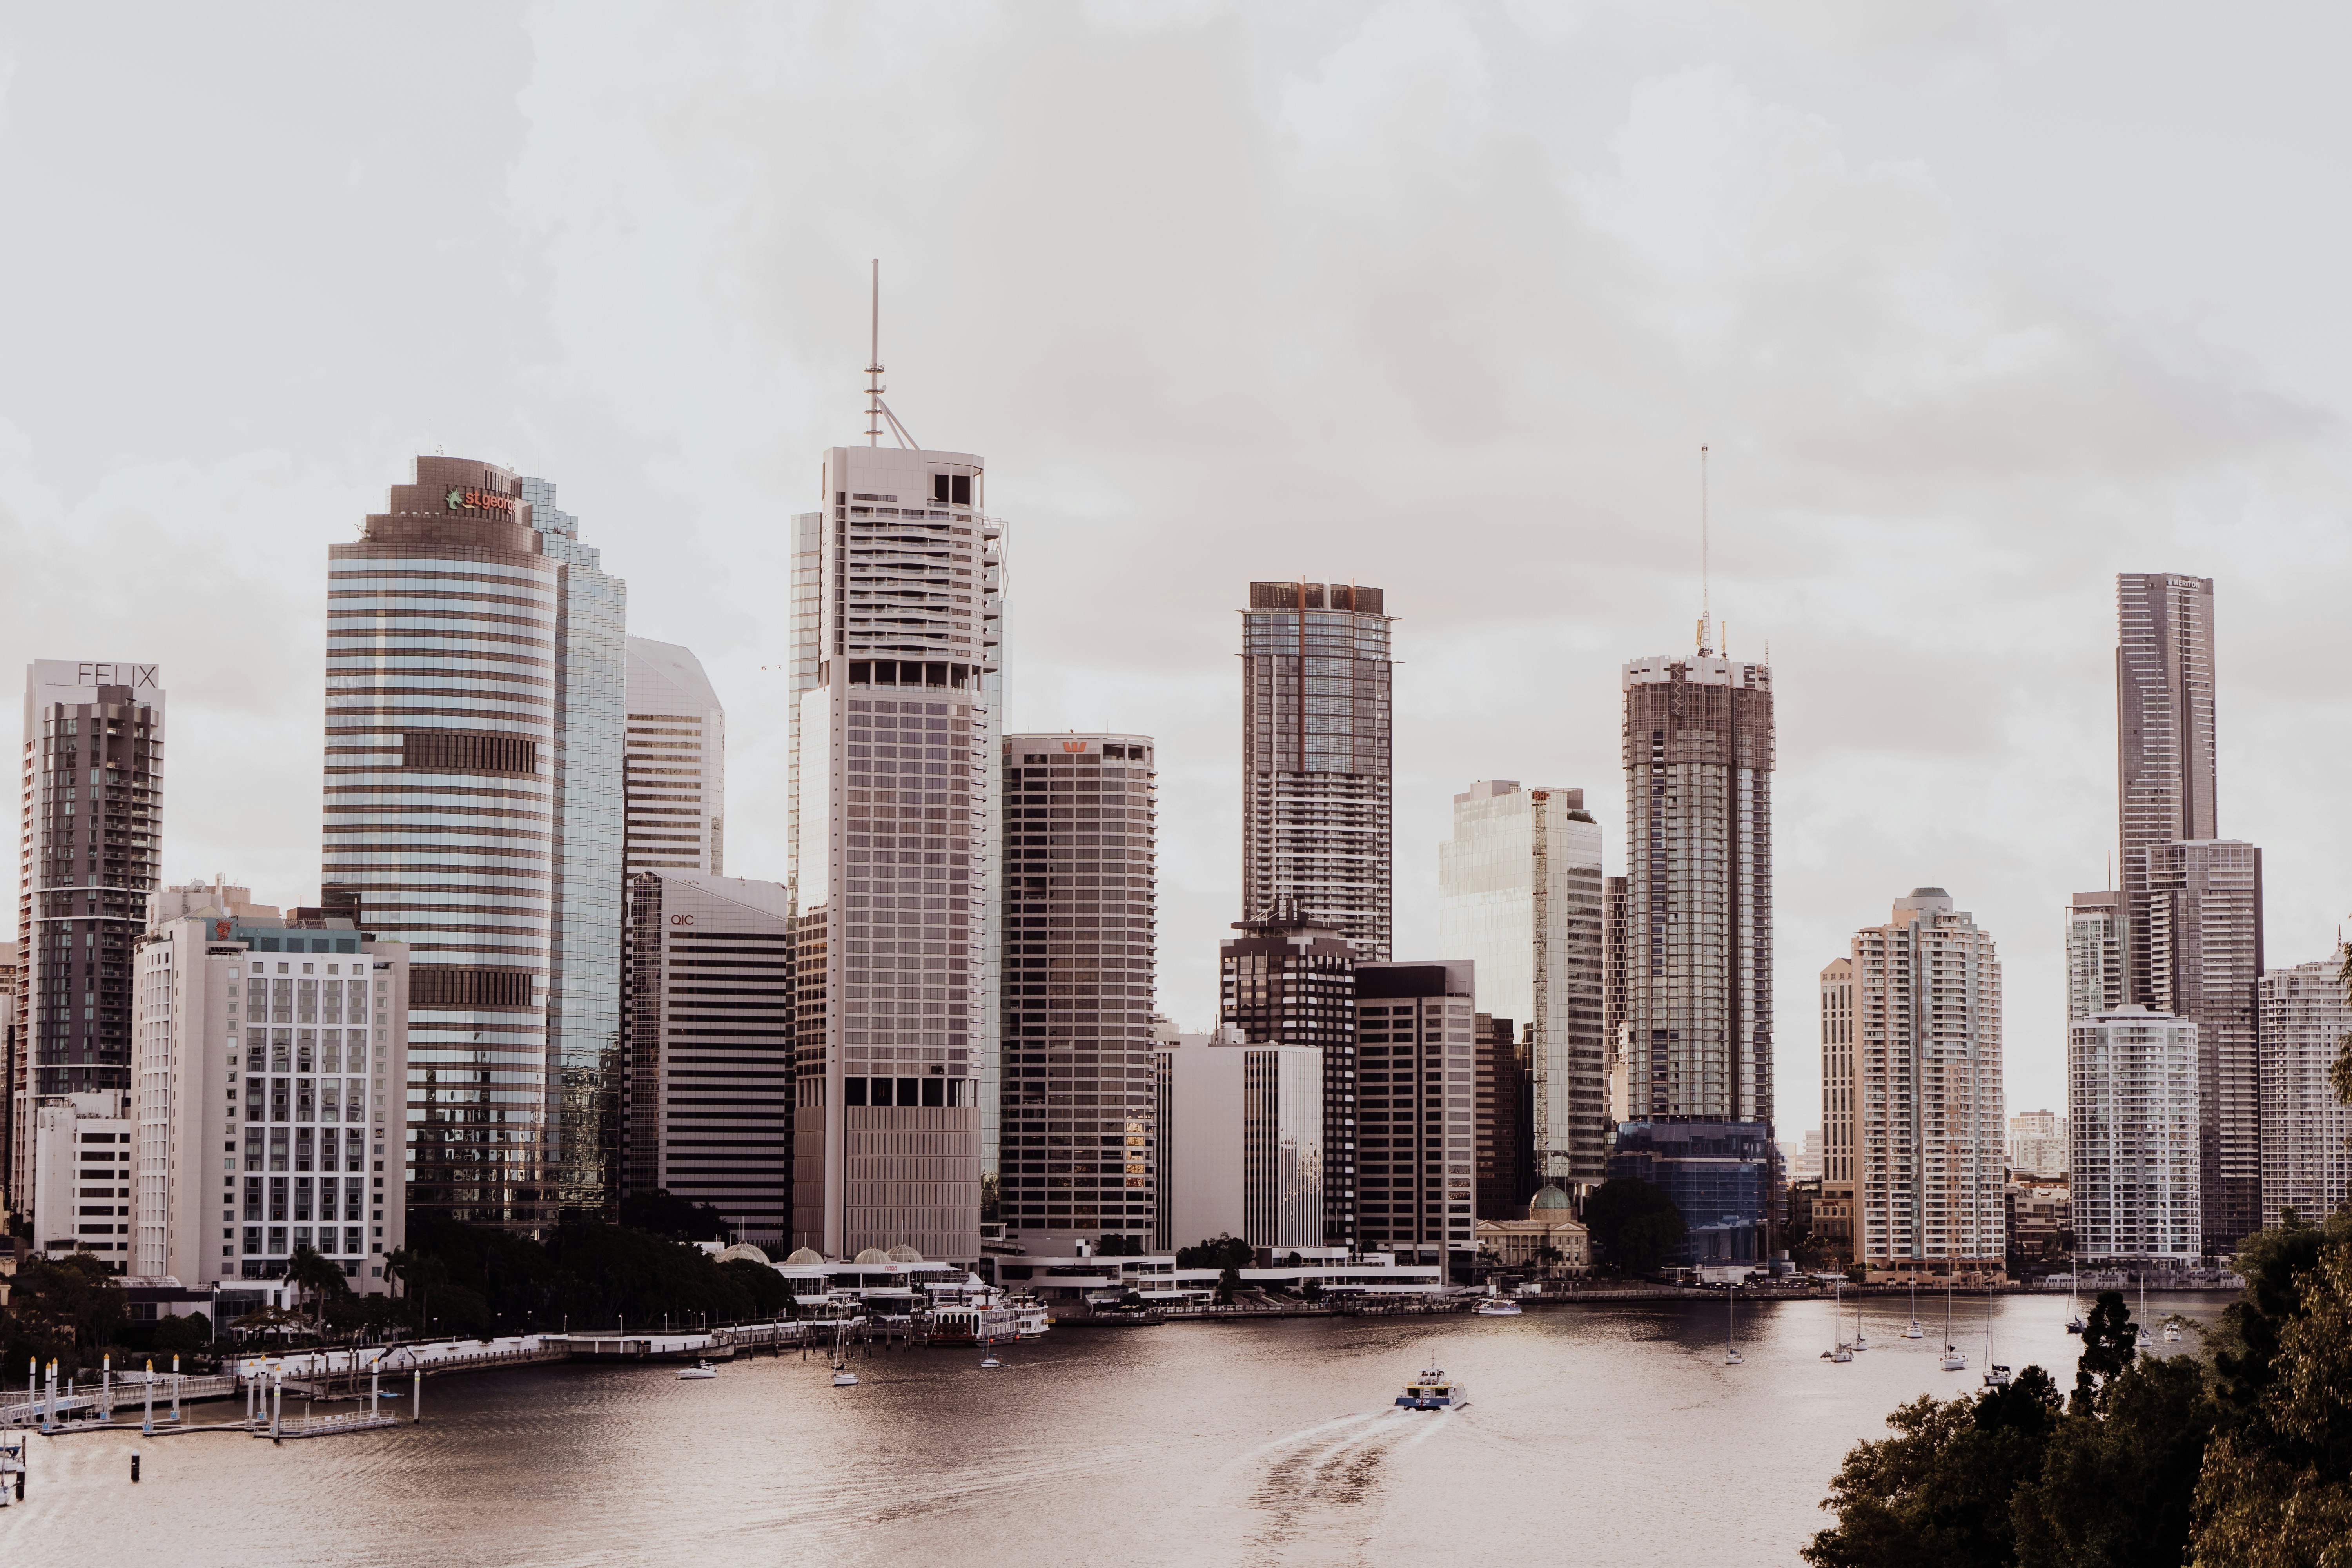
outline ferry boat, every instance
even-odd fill
[[[1523,1310],[1515,1300],[1500,1297],[1487,1297],[1477,1302],[1472,1310],[1474,1315],[1496,1316],[1523,1315]]]
[[[1047,1306],[1029,1299],[1013,1301],[1014,1337],[1018,1339],[1042,1338],[1049,1331],[1051,1321]]]
[[[1441,1369],[1424,1369],[1416,1380],[1408,1383],[1403,1393],[1394,1402],[1397,1406],[1415,1410],[1440,1410],[1463,1408],[1468,1404],[1466,1391],[1461,1384],[1449,1378]]]
[[[676,1375],[682,1380],[701,1380],[715,1379],[718,1373],[712,1363],[705,1359],[693,1365],[679,1368]]]

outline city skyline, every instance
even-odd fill
[[[302,53],[347,37],[323,17],[243,48],[168,20],[129,58],[65,16],[15,40],[12,171],[37,146],[79,192],[122,192],[5,263],[25,293],[85,302],[28,330],[0,379],[7,538],[21,572],[6,621],[12,659],[129,649],[173,667],[179,735],[165,879],[227,872],[290,904],[308,898],[313,850],[278,827],[314,810],[316,774],[246,763],[309,749],[323,667],[316,562],[407,455],[446,445],[557,477],[632,593],[633,630],[696,648],[728,707],[737,752],[727,870],[782,878],[777,557],[809,453],[857,429],[846,392],[866,351],[866,258],[883,255],[896,407],[918,434],[991,449],[1025,596],[1047,612],[1013,620],[1008,724],[1151,730],[1163,752],[1162,1005],[1195,1027],[1213,1016],[1203,962],[1239,902],[1233,608],[1246,581],[1350,574],[1398,595],[1395,952],[1434,953],[1433,864],[1452,795],[1481,774],[1580,781],[1603,824],[1622,820],[1612,769],[1613,665],[1625,650],[1675,647],[1695,608],[1695,447],[1714,446],[1716,605],[1740,658],[1770,645],[1781,712],[1780,948],[1779,1038],[1810,1040],[1813,963],[1888,886],[1958,885],[2005,944],[2012,1096],[2061,1102],[2061,974],[2053,910],[2099,875],[2113,817],[2111,575],[2155,568],[2213,578],[2230,596],[2220,747],[2231,779],[2224,831],[2264,846],[2268,963],[2324,955],[2352,841],[2315,790],[2264,760],[2313,743],[2319,774],[2340,773],[2341,699],[2308,686],[2317,595],[2337,568],[2338,365],[2303,281],[2340,269],[2286,211],[2179,172],[2182,145],[2246,152],[2267,106],[2221,94],[2132,147],[2084,215],[2048,199],[2094,149],[2056,120],[2046,68],[1952,41],[1854,43],[1840,68],[1933,87],[1898,106],[1796,70],[1751,37],[1580,42],[1437,15],[1265,32],[1077,26],[1044,54],[993,26],[912,45],[905,68],[928,82],[991,68],[1107,82],[1121,49],[1160,50],[1190,112],[1209,102],[1213,132],[1185,141],[1233,199],[1204,209],[1186,165],[1147,161],[1109,211],[1076,221],[1045,185],[984,177],[994,165],[1090,153],[1058,107],[1039,133],[982,110],[943,165],[877,164],[861,221],[785,259],[736,252],[727,193],[688,180],[700,132],[774,101],[728,77],[695,87],[715,119],[668,114],[678,84],[649,80],[615,118],[560,64],[610,48],[559,16],[462,63],[452,143],[388,149],[338,123],[309,149],[227,141],[204,112],[181,113],[187,152],[343,194],[300,218],[275,207],[190,214],[197,243],[257,263],[201,310],[175,288],[141,294],[132,214],[173,206],[169,173],[69,131],[89,110],[49,88],[91,59],[181,111],[194,79],[287,81]],[[1400,232],[1462,232],[1464,191],[1500,177],[1513,215],[1436,276],[1330,219],[1379,188]],[[2135,226],[2134,169],[2220,205],[2257,242],[2223,248]],[[1787,341],[1756,303],[1780,284],[1762,233],[1797,235],[1826,330]],[[1394,83],[1412,58],[1458,63],[1418,118],[1364,127],[1343,82]],[[2102,35],[2063,24],[2044,45],[2121,110],[2143,90]],[[1569,123],[1543,112],[1507,60],[1559,69],[1573,56],[1605,85]],[[1934,121],[1992,91],[2023,96],[1993,139],[1963,145]],[[343,92],[371,103],[418,59],[395,39]],[[755,155],[773,191],[814,194],[799,157],[762,132]],[[101,600],[72,587],[95,543],[132,563]],[[152,374],[133,388],[99,380],[106,349],[136,352]],[[713,270],[681,280],[651,235],[687,237]],[[1108,342],[1031,329],[1079,308],[1108,325]],[[998,249],[930,239],[942,211],[982,225]],[[840,110],[820,91],[779,109],[818,127]],[[1231,90],[1247,48],[1264,49],[1265,91]],[[1705,170],[1720,158],[1747,195],[1716,205]],[[1784,1072],[1783,1131],[1818,1119]],[[1357,146],[1413,153],[1383,184]],[[1171,212],[1197,220],[1181,263],[1164,243]],[[324,244],[337,255],[335,289],[304,283]],[[322,375],[306,341],[371,374]],[[2294,269],[2242,288],[2246,254]],[[436,215],[387,238],[387,207]],[[2134,49],[2185,42],[2158,20]],[[1958,299],[1951,316],[1887,300]],[[1956,384],[1936,366],[2003,366]]]

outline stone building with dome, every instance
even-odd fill
[[[1575,1218],[1569,1194],[1557,1185],[1548,1184],[1534,1194],[1524,1219],[1479,1220],[1474,1232],[1479,1254],[1503,1266],[1568,1275],[1582,1275],[1591,1268],[1587,1228]],[[1547,1247],[1559,1254],[1557,1261],[1547,1261],[1542,1255]]]

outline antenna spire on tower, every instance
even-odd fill
[[[1697,623],[1696,638],[1698,652],[1703,658],[1714,652],[1710,643],[1711,606],[1710,601],[1709,560],[1710,535],[1708,508],[1708,447],[1703,444],[1699,448],[1701,486],[1702,612]]]
[[[912,449],[920,447],[881,397],[885,387],[880,378],[884,369],[878,356],[878,258],[872,258],[869,363],[866,368],[869,380],[867,391],[869,398],[867,436],[870,447],[877,446],[886,425],[902,447]]]

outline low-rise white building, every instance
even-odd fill
[[[136,1127],[134,1274],[175,1279],[189,1287],[281,1279],[295,1250],[306,1247],[340,1264],[354,1291],[384,1292],[383,1257],[405,1237],[401,1150],[406,1065],[408,947],[356,931],[349,920],[299,911],[290,919],[252,903],[243,889],[194,887],[156,895],[157,916],[135,952],[137,1024],[132,1116]]]
[[[45,1255],[58,1258],[78,1252],[91,1254],[118,1273],[125,1272],[131,1254],[134,1123],[130,1095],[114,1089],[43,1097],[35,1101],[33,1119],[34,1241]]]

